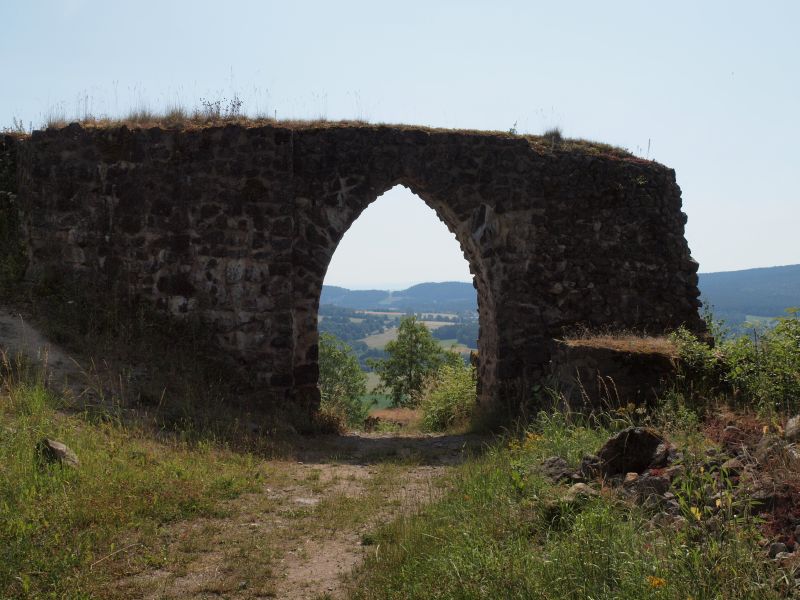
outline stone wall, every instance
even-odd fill
[[[548,384],[558,393],[558,397],[570,410],[578,412],[606,411],[633,404],[637,406],[653,404],[675,384],[680,365],[677,350],[664,340],[660,347],[652,348],[643,343],[641,348],[632,343],[628,349],[623,345],[605,343],[602,338],[595,340],[559,340],[554,342],[551,357],[551,380]]]
[[[18,146],[17,139],[10,135],[0,135],[0,299],[15,287],[24,274],[27,263],[27,250],[24,240],[25,234],[22,228],[22,218],[16,196],[17,186],[17,154]]]
[[[16,160],[17,148],[18,143],[16,138],[9,135],[0,135],[0,192],[12,193],[16,193],[17,175],[17,164]]]
[[[484,407],[511,409],[530,399],[532,386],[549,370],[550,340],[577,325],[661,332],[683,324],[700,331],[696,269],[684,237],[685,217],[674,172],[664,166],[591,147],[566,150],[542,147],[523,137],[390,126],[248,127],[237,125],[190,130],[86,129],[74,124],[63,129],[33,132],[18,160],[19,199],[27,216],[32,277],[53,265],[116,283],[178,316],[197,315],[215,329],[220,345],[263,385],[265,403],[291,403],[308,410],[317,405],[317,311],[323,278],[339,241],[360,213],[380,195],[395,185],[404,184],[431,206],[458,240],[474,276],[480,311],[479,400]],[[398,231],[391,244],[415,244],[414,231]]]

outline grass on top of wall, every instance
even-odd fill
[[[276,126],[299,130],[359,127],[357,128],[389,128],[401,130],[416,130],[434,133],[449,133],[525,139],[538,152],[577,152],[623,159],[639,160],[626,149],[586,139],[565,137],[559,128],[552,128],[539,135],[518,132],[515,125],[507,130],[450,129],[407,124],[372,123],[363,119],[330,120],[322,116],[310,119],[280,118],[274,113],[270,115],[262,113],[251,115],[246,112],[241,99],[235,95],[231,98],[205,99],[201,97],[199,104],[192,108],[176,104],[159,111],[143,105],[122,116],[96,115],[86,111],[80,116],[71,117],[62,112],[55,112],[47,116],[40,128],[47,129],[61,129],[73,123],[77,123],[86,128],[110,129],[124,126],[131,128],[196,129],[234,125],[249,127]],[[16,137],[25,137],[32,132],[22,122],[14,118],[13,124],[2,131]]]

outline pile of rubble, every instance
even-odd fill
[[[699,455],[682,452],[658,431],[644,427],[629,427],[614,435],[593,455],[584,456],[577,468],[571,468],[563,457],[550,456],[537,467],[540,473],[555,482],[570,485],[559,501],[569,501],[602,493],[614,494],[643,506],[652,512],[650,523],[654,526],[681,526],[689,519],[703,520],[707,526],[724,526],[725,518],[746,513],[759,516],[763,535],[762,544],[769,558],[792,564],[800,557],[800,451],[796,444],[800,441],[800,415],[788,421],[784,427],[745,427],[735,420],[722,424]],[[695,492],[690,499],[685,496],[687,480]]]

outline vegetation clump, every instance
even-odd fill
[[[426,379],[447,362],[461,361],[460,355],[443,350],[433,337],[423,322],[417,322],[416,316],[410,315],[402,319],[398,328],[397,338],[387,343],[385,348],[388,358],[384,360],[372,360],[368,362],[379,376],[381,381],[381,388],[390,394],[393,406],[400,407],[412,407],[417,405]]]
[[[372,534],[380,551],[372,553],[353,584],[352,598],[542,598],[677,599],[693,598],[782,599],[793,583],[790,567],[768,560],[761,546],[762,533],[747,499],[736,495],[722,471],[703,469],[708,459],[702,446],[683,446],[682,475],[675,476],[671,490],[674,511],[666,515],[658,502],[633,502],[626,498],[623,486],[574,484],[551,480],[541,472],[540,465],[553,456],[563,457],[574,471],[611,435],[645,416],[633,412],[608,413],[605,424],[580,417],[541,413],[534,423],[483,457],[464,465],[451,479],[451,491],[441,500]],[[698,436],[697,422],[670,431],[677,438]]]
[[[460,360],[450,362],[441,366],[438,370],[427,378],[420,393],[419,407],[422,413],[422,427],[429,431],[444,431],[459,425],[463,425],[469,422],[476,405],[476,376],[474,368]]]
[[[787,419],[800,411],[797,383],[800,379],[800,321],[793,310],[772,329],[751,337],[726,340],[717,327],[714,346],[681,329],[671,339],[685,367],[674,388],[651,408],[624,405],[593,415],[543,412],[481,458],[466,464],[452,477],[450,493],[421,511],[382,528],[372,535],[380,551],[372,554],[352,585],[353,599],[388,598],[650,598],[677,599],[694,598],[776,599],[796,595],[795,575],[800,548],[794,535],[798,514],[794,499],[800,487],[795,446],[799,417]],[[596,467],[601,445],[619,432],[638,430],[664,433],[667,465],[609,477]]]
[[[86,419],[80,414],[67,416],[60,411],[62,400],[45,387],[41,374],[3,354],[0,367],[0,598],[91,598],[89,590],[109,584],[115,576],[142,568],[148,563],[164,561],[165,541],[161,536],[164,525],[183,519],[220,516],[223,502],[253,489],[259,476],[248,456],[228,452],[205,443],[191,443],[177,439],[156,441],[143,430],[126,426],[109,413]],[[61,439],[81,459],[79,468],[63,468],[61,464],[45,464],[36,454],[43,438]]]
[[[357,358],[349,346],[331,334],[323,332],[320,336],[319,347],[320,390],[321,398],[320,412],[349,427],[362,427],[371,406],[361,401],[366,392],[366,376],[359,366]]]
[[[61,112],[55,112],[49,115],[41,127],[47,129],[61,129],[75,122],[87,128],[107,129],[121,127],[140,128],[193,129],[231,125],[254,127],[273,125],[296,129],[315,128],[364,127],[378,128],[413,129],[431,132],[456,132],[471,135],[488,135],[524,139],[535,149],[546,151],[558,150],[608,156],[617,159],[636,159],[627,149],[591,140],[564,137],[559,127],[552,128],[541,135],[520,133],[515,126],[506,131],[452,130],[415,125],[371,123],[360,118],[335,121],[320,117],[312,119],[279,119],[276,113],[248,114],[240,97],[235,94],[230,98],[201,98],[199,104],[192,108],[184,105],[173,105],[161,110],[154,110],[145,104],[133,109],[123,116],[96,115],[89,111],[88,100],[83,114],[71,117]],[[19,137],[30,135],[33,125],[28,128],[21,121],[14,119],[11,126],[4,129],[5,133]]]
[[[678,330],[673,336],[683,362],[688,367],[686,376],[700,384],[690,397],[694,403],[707,404],[710,398],[721,397],[734,408],[749,409],[755,408],[767,414],[783,413],[788,414],[800,411],[800,309],[789,309],[786,317],[779,318],[773,328],[760,331],[754,328],[751,335],[744,335],[733,338],[727,337],[720,324],[711,322],[712,332],[716,334],[714,347],[709,345],[685,329]]]

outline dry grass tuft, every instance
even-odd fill
[[[42,129],[61,129],[75,122],[87,129],[111,129],[125,127],[132,129],[142,129],[159,128],[171,130],[194,130],[232,125],[247,128],[275,126],[300,131],[343,128],[412,130],[433,134],[449,134],[525,140],[535,151],[542,153],[575,152],[626,160],[639,160],[625,149],[584,139],[574,139],[563,137],[559,129],[550,130],[541,135],[518,134],[514,131],[500,131],[465,129],[447,129],[405,124],[373,123],[358,119],[333,121],[322,118],[312,119],[279,119],[261,114],[253,116],[246,115],[241,109],[241,102],[237,97],[228,101],[224,99],[213,101],[201,99],[201,107],[192,109],[177,105],[171,106],[163,111],[155,111],[145,106],[138,107],[123,117],[95,116],[87,113],[79,118],[70,119],[62,112],[54,112],[47,116]],[[23,137],[31,133],[25,130],[20,131],[16,126],[5,130]]]
[[[674,358],[678,357],[678,350],[674,343],[667,337],[659,336],[638,335],[630,332],[621,332],[619,333],[604,333],[596,334],[586,333],[575,336],[566,337],[562,341],[569,346],[578,347],[602,348],[622,352],[648,354],[661,354]]]

